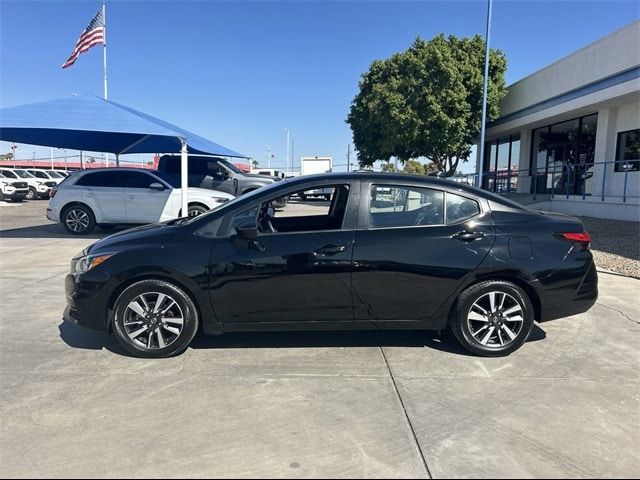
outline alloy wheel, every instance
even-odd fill
[[[482,346],[488,348],[501,349],[509,345],[517,338],[523,327],[524,317],[523,306],[510,294],[500,291],[492,291],[481,296],[473,303],[467,315],[467,322],[469,330],[474,340]]]
[[[66,225],[74,232],[81,232],[87,229],[90,223],[90,219],[88,214],[84,210],[78,209],[71,209],[67,214],[65,220]]]
[[[123,324],[126,334],[132,342],[141,347],[152,350],[166,348],[177,340],[182,332],[184,325],[184,316],[181,308],[175,299],[165,293],[152,292],[139,295],[128,304],[124,312]]]

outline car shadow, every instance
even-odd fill
[[[350,348],[375,347],[429,348],[462,356],[473,356],[462,347],[450,333],[424,330],[373,330],[353,331],[339,331],[269,332],[232,332],[217,336],[196,335],[189,348],[198,349],[245,349],[268,348],[309,348],[346,347]],[[104,333],[88,331],[64,321],[59,325],[60,337],[71,348],[94,350],[104,349],[119,355],[132,356],[121,347],[112,335]],[[539,341],[546,338],[546,333],[536,323],[527,342]]]
[[[101,239],[111,234],[132,227],[130,226],[119,226],[106,230],[98,227],[94,232],[88,235],[74,235],[67,233],[61,225],[56,223],[34,226],[3,230],[0,230],[0,238],[42,238],[61,239],[76,238],[80,239],[84,238],[89,239]]]

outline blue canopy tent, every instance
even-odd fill
[[[0,109],[0,140],[22,143],[80,150],[107,152],[116,154],[117,163],[120,154],[149,153],[181,153],[182,211],[187,212],[188,160],[189,153],[240,158],[247,158],[246,156],[157,118],[116,103],[91,95],[74,96],[37,103]]]

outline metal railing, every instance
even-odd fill
[[[536,200],[539,195],[549,195],[550,200],[563,195],[567,200],[571,197],[579,197],[583,200],[599,196],[602,202],[606,198],[620,198],[626,203],[628,198],[640,198],[640,160],[632,161],[619,160],[596,162],[585,164],[554,164],[533,169],[501,170],[481,173],[481,188],[500,194],[520,193],[533,195],[532,200]],[[622,195],[611,192],[611,188],[607,189],[607,178],[618,175],[624,175]],[[474,173],[451,177],[450,180],[474,186],[478,175]],[[518,182],[524,178],[530,179],[530,185],[528,191],[518,190]],[[594,189],[596,182],[600,182],[600,191],[594,195]],[[635,182],[636,187],[634,192],[630,188],[631,182]],[[618,172],[615,165],[620,165]],[[595,177],[601,175],[601,180]]]

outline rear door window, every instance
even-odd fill
[[[149,189],[152,183],[161,183],[156,179],[147,173],[141,172],[137,172],[122,172],[122,179],[126,188]]]
[[[369,212],[369,224],[371,228],[382,228],[435,225],[444,225],[444,192],[434,189],[417,187],[386,185],[372,185]]]

